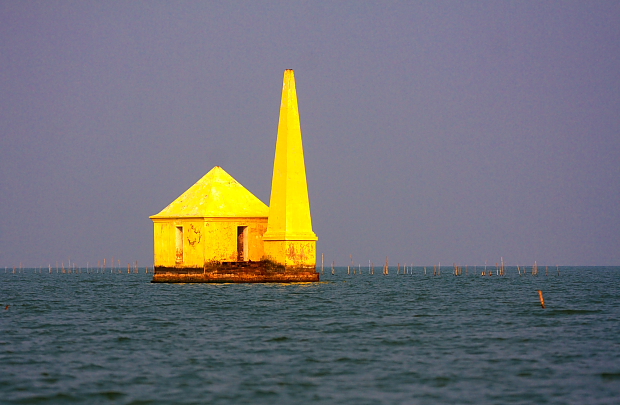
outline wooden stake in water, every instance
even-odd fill
[[[546,308],[545,305],[545,303],[542,290],[538,290],[540,300],[541,304],[541,305],[543,309]]]
[[[321,254],[321,274],[324,274],[324,254]]]

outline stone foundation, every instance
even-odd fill
[[[287,267],[265,260],[260,261],[226,262],[208,264],[201,268],[183,268],[155,266],[152,283],[282,283],[305,282],[318,282],[320,276],[315,267]]]

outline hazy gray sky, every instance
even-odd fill
[[[283,70],[295,68],[315,233],[319,236],[318,253],[345,266],[351,253],[355,262],[396,263],[495,264],[502,255],[508,264],[620,264],[620,1],[360,2],[176,2],[2,1],[0,7],[0,266],[45,266],[70,259],[81,266],[115,256],[123,265],[138,260],[140,265],[152,264],[152,222],[147,218],[161,210],[217,164],[268,204],[276,137]]]

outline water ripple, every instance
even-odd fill
[[[516,271],[506,277],[455,276],[424,276],[421,268],[413,275],[341,275],[324,275],[322,283],[242,285],[232,284],[150,284],[150,274],[0,274],[0,296],[9,309],[0,313],[0,402],[10,404],[118,403],[123,404],[263,403],[422,404],[451,403],[615,403],[620,396],[620,301],[620,268],[563,268],[560,276],[517,276]],[[537,289],[544,290],[547,308],[543,310],[538,301]]]

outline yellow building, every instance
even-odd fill
[[[204,266],[214,262],[259,261],[264,255],[262,236],[266,230],[269,208],[225,171],[221,167],[216,166],[179,197],[159,213],[150,217],[154,223],[154,256],[155,266],[161,268],[193,268],[202,270]]]
[[[319,275],[316,271],[316,245],[317,237],[312,227],[294,72],[286,69],[284,76],[270,203],[268,207],[221,168],[217,166],[158,214],[150,217],[154,223],[154,282],[284,282],[319,281]]]

